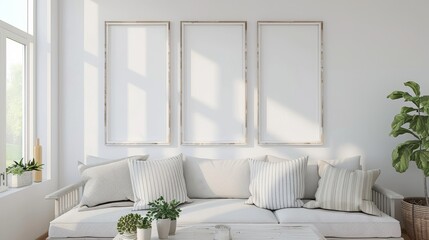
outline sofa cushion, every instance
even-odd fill
[[[255,204],[256,206],[273,210],[289,207],[300,207],[304,204],[301,200],[304,195],[304,183],[308,157],[303,157],[293,160],[277,162],[268,162],[249,159],[251,180],[249,188],[251,193],[251,195],[246,203],[251,204]]]
[[[166,159],[149,161],[140,161],[133,159],[128,161],[129,170],[131,175],[131,183],[134,194],[135,201],[133,210],[141,210],[149,208],[149,203],[157,199],[162,195],[167,202],[174,200],[176,200],[181,203],[190,201],[187,195],[185,180],[183,174],[183,169],[182,154]]]
[[[319,209],[292,208],[276,210],[275,214],[281,224],[312,224],[326,237],[349,238],[378,238],[401,237],[401,231],[399,222],[395,219],[383,213],[381,217],[368,215],[363,213],[355,212],[343,212]]]
[[[185,225],[203,223],[267,223],[274,224],[278,223],[274,213],[268,210],[258,208],[252,205],[245,205],[243,199],[193,199],[193,202],[181,205],[182,211],[178,220],[178,225]],[[79,237],[85,237],[112,238],[117,234],[116,227],[117,220],[122,216],[132,212],[132,207],[114,207],[110,208],[98,209],[90,211],[80,212],[75,208],[69,211],[55,219],[51,222],[49,229],[49,238]],[[144,211],[133,211],[133,213],[139,213],[143,215],[147,213],[145,209]]]
[[[305,179],[305,188],[304,199],[314,199],[316,191],[317,191],[318,183],[320,176],[318,173],[318,162],[312,162],[309,160],[307,167],[307,171]],[[327,162],[333,166],[344,169],[355,170],[361,169],[360,160],[360,156],[355,156],[341,159],[331,160],[321,160]],[[273,157],[268,156],[267,159],[270,161],[276,161]]]
[[[94,207],[102,204],[116,202],[121,202],[120,205],[123,205],[123,201],[129,200],[133,201],[134,197],[131,185],[130,174],[128,166],[128,159],[142,160],[146,159],[146,156],[133,156],[131,157],[125,158],[118,161],[110,162],[106,164],[91,166],[84,169],[81,175],[82,179],[86,181],[80,204],[81,206]]]
[[[278,222],[273,212],[265,209],[259,208],[253,205],[248,205],[244,203],[245,199],[193,199],[193,202],[189,204],[185,204],[181,206],[182,211],[178,220],[178,225],[185,225],[203,223],[267,223],[276,224]]]
[[[75,208],[65,213],[52,221],[51,222],[49,228],[49,237],[52,238],[81,237],[114,238],[117,233],[116,227],[117,221],[121,216],[131,213],[133,207],[112,207],[110,208],[99,209],[88,211],[80,212]],[[147,212],[145,211],[139,211],[139,213],[144,214]]]
[[[380,173],[380,169],[366,171],[360,170],[351,170],[336,168],[325,162],[322,162],[319,167],[323,166],[323,172],[316,195],[316,200],[306,203],[303,207],[310,208],[321,208],[333,210],[348,211],[361,211],[373,215],[381,216],[381,210],[380,212],[372,201],[372,188]]]
[[[198,158],[190,156],[184,156],[184,174],[189,198],[248,198],[250,195],[249,189],[250,179],[250,173],[249,164],[247,159],[214,159]],[[258,159],[264,159],[265,157],[257,158]]]

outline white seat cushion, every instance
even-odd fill
[[[117,233],[116,227],[117,221],[120,217],[129,213],[132,211],[132,207],[112,207],[110,208],[106,208],[80,212],[75,208],[71,210],[51,221],[49,229],[49,237],[53,238],[68,237],[97,237],[114,238]],[[145,214],[147,211],[138,211],[138,213]]]
[[[380,217],[357,212],[344,212],[319,209],[291,208],[274,211],[281,224],[312,224],[326,237],[353,238],[376,238],[401,237],[401,231],[399,223],[397,220],[385,214]]]
[[[189,204],[185,204],[181,206],[182,212],[178,220],[178,225],[185,225],[201,223],[269,223],[276,224],[278,222],[273,212],[268,210],[259,208],[253,205],[246,205],[244,199],[193,199],[193,203]]]

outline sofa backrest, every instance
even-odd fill
[[[245,199],[250,197],[249,187],[250,183],[250,170],[249,163],[247,158],[239,159],[213,159],[199,158],[188,156],[184,156],[184,173],[188,196],[191,198],[241,198]],[[318,186],[319,176],[317,162],[312,161],[308,163],[305,184],[305,193],[304,198],[313,200]],[[355,170],[360,168],[360,156],[336,160],[327,160],[332,165],[341,168]],[[286,160],[271,156],[254,158],[262,161],[266,160],[274,162]]]

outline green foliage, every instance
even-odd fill
[[[119,234],[130,233],[136,233],[137,231],[137,226],[139,222],[143,220],[143,218],[140,214],[134,213],[136,214],[131,213],[124,216],[120,217],[117,223],[117,232],[118,230]]]
[[[139,221],[138,220],[137,227],[139,229],[146,229],[151,228],[152,220],[152,218],[150,216],[146,216],[143,218]]]
[[[412,90],[412,93],[400,91],[395,91],[388,95],[387,97],[393,100],[398,99],[402,99],[406,102],[410,102],[412,106],[402,106],[400,113],[395,116],[392,122],[390,135],[394,137],[407,134],[413,138],[413,140],[409,140],[399,144],[392,152],[392,164],[397,172],[404,172],[408,169],[410,161],[414,161],[418,168],[422,170],[425,177],[429,177],[429,96],[427,95],[421,96],[420,87],[416,82],[410,81],[403,84]],[[427,199],[427,190],[425,186],[425,194]]]
[[[24,172],[29,171],[38,171],[42,170],[42,168],[43,164],[39,164],[33,159],[26,163],[27,162],[23,162],[23,158],[21,158],[21,160],[19,162],[15,161],[11,165],[6,168],[6,173],[16,175],[22,175]]]
[[[147,214],[152,218],[155,219],[167,219],[176,220],[179,216],[181,211],[182,210],[177,207],[180,205],[180,202],[176,200],[172,200],[171,202],[167,202],[165,201],[163,195],[156,200],[152,202],[149,203],[149,210]]]
[[[22,135],[23,125],[22,127],[23,119],[23,81],[23,67],[20,63],[16,65],[12,65],[10,69],[11,71],[10,79],[7,80],[6,91],[7,100],[6,109],[6,139],[7,143],[19,145],[22,140]]]

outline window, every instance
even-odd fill
[[[0,0],[0,171],[3,175],[0,178],[0,191],[4,190],[4,184],[5,168],[10,164],[22,158],[26,160],[33,157],[32,150],[34,135],[34,83],[34,70],[34,49],[33,22],[33,0]]]

